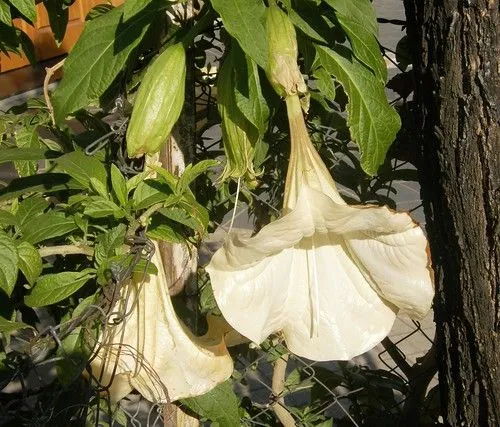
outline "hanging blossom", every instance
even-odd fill
[[[225,318],[234,329],[257,344],[262,343],[270,334],[281,332],[290,351],[300,356],[319,361],[334,360],[348,360],[374,347],[391,331],[397,313],[403,313],[415,319],[422,318],[429,311],[434,293],[427,241],[422,230],[414,223],[408,214],[395,212],[386,207],[347,205],[340,195],[328,170],[310,141],[301,109],[299,97],[295,94],[286,97],[291,139],[291,152],[285,188],[283,216],[264,227],[255,236],[236,234],[231,236],[215,254],[207,267],[217,303]]]
[[[92,372],[101,385],[111,384],[109,392],[112,401],[116,403],[135,389],[146,399],[154,403],[169,402],[182,398],[198,396],[207,392],[230,377],[233,371],[233,364],[223,339],[218,322],[209,322],[209,329],[206,335],[197,337],[177,318],[169,294],[169,288],[158,246],[155,243],[155,252],[152,259],[158,270],[158,274],[135,278],[122,287],[119,306],[117,310],[124,319],[116,325],[112,317],[98,343],[98,350],[91,363]]]

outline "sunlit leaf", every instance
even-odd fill
[[[64,272],[53,274],[48,274],[40,277],[36,283],[31,293],[24,300],[25,304],[31,307],[41,307],[56,303],[68,297],[74,293],[79,289],[95,275],[95,270],[91,269],[87,269],[77,272]]]
[[[10,296],[14,288],[16,282],[18,270],[17,263],[18,265],[18,254],[13,239],[0,230],[0,287],[6,294]]]

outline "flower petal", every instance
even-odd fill
[[[390,331],[398,308],[421,314],[429,309],[433,293],[423,233],[411,220],[408,215],[395,213],[386,208],[360,208],[336,203],[323,193],[303,185],[294,210],[264,228],[254,237],[233,237],[213,257],[207,269],[210,275],[216,300],[226,320],[239,332],[258,344],[274,332],[283,331],[289,349],[297,355],[316,360],[346,360],[367,351],[381,341]]]
[[[195,337],[177,318],[168,293],[168,284],[164,273],[160,255],[158,250],[154,254],[153,261],[159,269],[157,277],[149,274],[142,285],[131,283],[122,288],[122,296],[126,304],[126,309],[127,315],[121,324],[108,326],[109,336],[102,338],[102,347],[95,358],[93,369],[97,374],[104,368],[104,376],[111,377],[113,373],[126,378],[131,387],[135,388],[148,400],[154,402],[165,402],[203,394],[228,378],[233,370],[232,360],[225,345],[221,333],[215,338],[212,333],[202,337]],[[118,382],[123,383],[123,378],[119,378]],[[121,397],[117,395],[113,399]]]

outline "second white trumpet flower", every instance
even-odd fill
[[[262,343],[271,333],[282,332],[289,350],[297,355],[318,361],[335,360],[347,360],[372,348],[389,334],[398,312],[407,314],[412,318],[421,318],[429,311],[434,293],[431,270],[425,235],[406,213],[397,213],[385,207],[347,205],[341,197],[329,172],[309,139],[298,96],[286,97],[291,137],[291,152],[285,191],[283,217],[262,228],[257,235],[232,235],[214,255],[207,267],[217,303],[225,318],[234,329],[256,343]]]

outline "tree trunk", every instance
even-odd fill
[[[436,333],[443,415],[447,423],[454,426],[500,426],[500,346],[499,342],[500,246],[500,110],[500,17],[498,0],[404,0],[414,61],[416,111],[421,131],[422,189],[436,285],[435,311]]]

